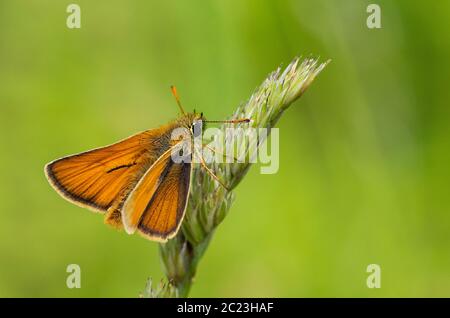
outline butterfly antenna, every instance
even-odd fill
[[[179,107],[183,115],[185,115],[186,114],[181,104],[177,91],[176,87],[172,85],[171,88],[172,93],[174,97],[176,100],[177,104]]]
[[[204,120],[204,122],[211,123],[230,123],[234,124],[243,123],[249,123],[251,119],[245,118],[241,119],[227,120]]]

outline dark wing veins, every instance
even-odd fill
[[[136,165],[136,162],[133,162],[133,163],[121,165],[115,167],[108,170],[106,173],[110,173],[117,170],[124,168],[128,168],[133,166]]]

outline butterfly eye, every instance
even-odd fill
[[[201,120],[197,120],[193,122],[192,127],[193,136],[196,137],[197,137],[201,136],[202,130],[202,122]]]

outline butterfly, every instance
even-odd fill
[[[141,132],[113,144],[55,160],[47,164],[44,170],[49,183],[62,197],[75,204],[103,214],[105,223],[119,229],[123,228],[129,235],[137,232],[150,240],[165,242],[176,235],[180,227],[187,207],[193,166],[192,157],[195,153],[192,140],[202,134],[203,126],[208,122],[242,123],[249,122],[249,119],[240,119],[225,121],[208,121],[203,117],[203,113],[186,113],[181,105],[176,88],[172,86],[172,92],[182,113],[179,118],[158,128]],[[200,156],[200,163],[215,180],[225,187],[223,183],[206,165]],[[180,129],[185,133],[173,139],[174,132]]]

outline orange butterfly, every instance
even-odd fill
[[[50,183],[61,196],[73,203],[105,214],[105,223],[117,228],[124,228],[129,235],[137,231],[148,239],[163,242],[175,236],[179,229],[185,213],[189,194],[192,168],[192,151],[185,152],[189,159],[179,162],[173,160],[172,153],[182,151],[180,146],[186,139],[173,140],[172,133],[175,129],[184,128],[190,132],[190,140],[201,130],[204,122],[203,114],[193,113],[185,113],[179,100],[175,87],[171,87],[182,114],[178,119],[159,128],[145,131],[108,146],[69,156],[48,163],[45,167],[45,173]],[[201,164],[219,183],[223,185],[201,159]],[[234,123],[249,122],[247,118],[222,122]]]

